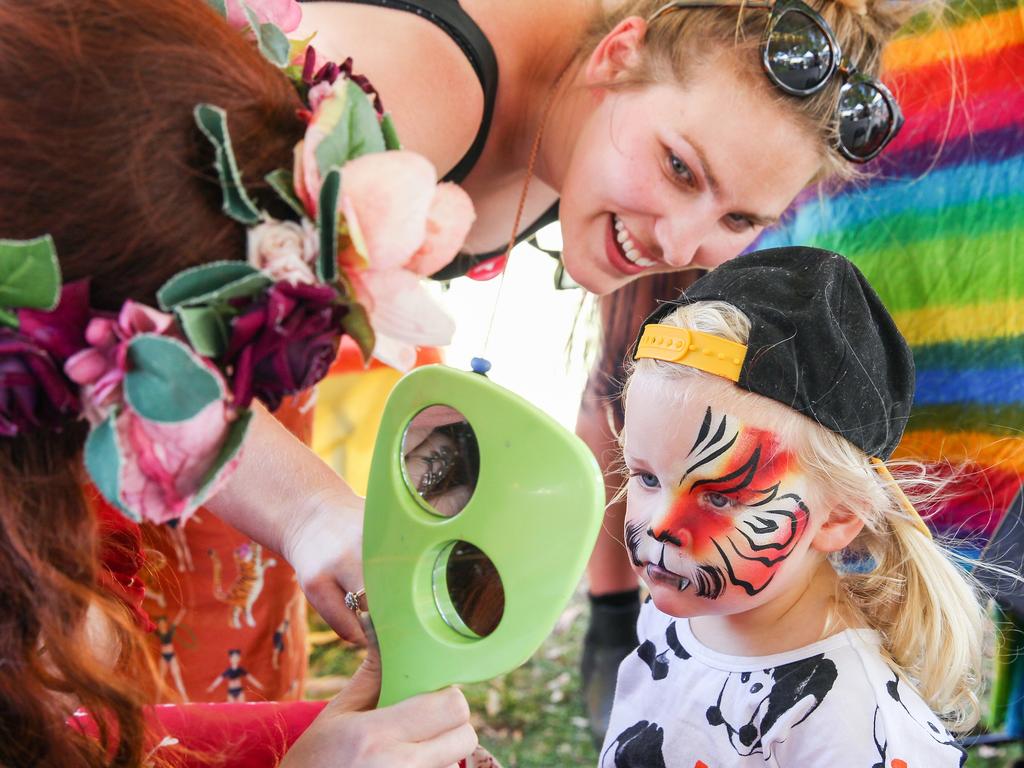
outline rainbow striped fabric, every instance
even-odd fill
[[[905,35],[891,45],[886,57],[886,79],[902,105],[907,121],[902,133],[875,164],[872,178],[830,196],[806,198],[778,229],[763,236],[757,247],[797,244],[816,245],[845,254],[861,268],[883,298],[913,348],[918,370],[918,391],[909,428],[897,456],[965,464],[965,472],[953,483],[953,493],[934,515],[931,523],[942,533],[984,542],[1024,479],[1024,2],[975,1],[957,6],[951,26]]]

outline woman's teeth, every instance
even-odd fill
[[[642,257],[639,251],[635,246],[628,232],[623,224],[617,217],[613,215],[613,220],[616,233],[616,237],[627,260],[639,266],[646,268],[657,265],[655,261]]]

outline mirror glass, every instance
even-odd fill
[[[462,635],[474,638],[486,637],[496,629],[503,615],[505,602],[503,585],[499,574],[494,564],[484,552],[469,542],[458,540],[444,547],[436,562],[433,577],[433,587],[436,605],[446,623]]]
[[[465,508],[473,494],[479,476],[480,462],[478,444],[472,427],[460,412],[448,406],[432,405],[419,412],[406,427],[402,443],[402,465],[405,482],[410,491],[425,510],[443,517],[452,517]]]

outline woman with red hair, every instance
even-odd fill
[[[144,566],[137,527],[86,485],[82,459],[87,430],[75,404],[102,402],[87,365],[103,358],[85,318],[70,318],[79,338],[85,333],[92,357],[63,369],[75,382],[93,381],[75,395],[56,368],[39,368],[48,336],[32,348],[28,320],[4,309],[0,346],[0,765],[119,766],[210,764],[274,764],[304,728],[309,727],[280,764],[287,766],[449,765],[473,751],[476,741],[462,694],[451,688],[373,712],[378,681],[374,655],[343,694],[324,708],[316,704],[223,711],[188,707],[150,708],[162,687],[145,648],[148,619],[140,610],[139,572]],[[213,146],[196,126],[196,104],[216,104],[229,114],[235,158],[254,198],[273,212],[278,209],[266,174],[290,163],[305,129],[301,94],[251,43],[200,0],[12,0],[0,3],[0,229],[4,247],[50,234],[66,287],[88,292],[93,315],[117,333],[112,313],[129,306],[146,322],[156,319],[157,290],[178,272],[245,254],[247,229],[224,215]],[[339,628],[355,638],[362,631],[339,597],[361,585],[359,558],[361,508],[355,494],[259,405],[253,405],[246,449],[232,477],[206,506],[264,547],[302,565],[298,578]],[[14,264],[7,261],[0,305],[20,307],[18,294],[38,290],[38,284],[18,283]],[[163,461],[171,443],[161,443],[157,429],[145,461]],[[140,504],[152,504],[156,486],[144,489]],[[110,477],[89,467],[99,486]],[[285,471],[288,466],[305,466],[301,476]]]

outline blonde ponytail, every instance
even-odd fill
[[[867,572],[839,572],[839,586],[843,601],[864,623],[881,633],[885,653],[902,676],[916,688],[924,700],[954,731],[969,730],[980,716],[977,694],[981,681],[984,641],[991,624],[979,594],[979,586],[940,544],[927,537],[901,512],[898,502],[886,491],[888,510],[856,511],[862,517],[874,517],[851,546],[867,551],[875,566]]]

